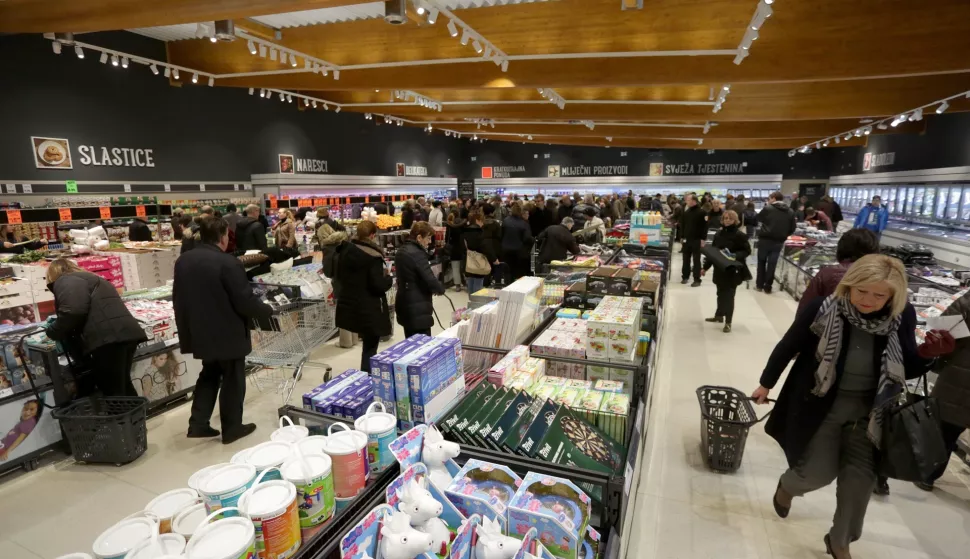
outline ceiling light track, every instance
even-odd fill
[[[339,80],[340,71],[342,67],[322,59],[308,55],[300,51],[288,48],[250,33],[245,28],[235,28],[234,32],[237,37],[246,40],[246,49],[255,56],[264,57],[268,56],[271,61],[278,58],[281,64],[286,64],[288,58],[290,67],[296,68],[299,64],[298,58],[304,61],[302,72],[320,73],[324,76],[332,75],[335,80]]]
[[[735,52],[734,64],[739,65],[747,57],[754,42],[758,39],[760,30],[765,22],[773,13],[772,5],[775,0],[759,0],[758,4],[750,22],[746,28],[744,35]]]
[[[418,15],[423,15],[422,9],[426,9],[428,13],[428,20],[430,24],[434,24],[440,14],[450,20],[447,26],[448,33],[454,38],[460,37],[460,43],[467,46],[470,42],[476,53],[481,54],[479,61],[491,61],[501,68],[502,72],[507,72],[509,64],[509,58],[507,54],[459,18],[445,6],[434,0],[415,0],[415,5],[419,8]]]
[[[730,84],[726,84],[721,87],[719,91],[715,103],[714,101],[713,113],[716,113],[720,111],[724,102],[726,101],[727,96],[730,92]]]
[[[180,75],[178,71],[182,71],[189,75],[196,75],[195,83],[201,77],[205,77],[209,86],[213,86],[218,75],[137,55],[132,54],[74,40],[75,52],[87,50],[100,53],[99,61],[103,64],[107,64],[110,59],[111,65],[120,68],[128,68],[133,62],[148,67],[154,75],[158,75],[158,68],[164,68],[164,77],[173,77],[178,80]],[[53,34],[44,37],[53,40]],[[79,60],[85,57],[78,55]]]
[[[442,111],[442,103],[436,100],[411,90],[392,90],[391,95],[390,104],[395,104],[395,99],[407,103],[412,103],[429,109],[430,110],[440,112]]]

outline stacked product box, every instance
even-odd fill
[[[303,395],[303,408],[325,414],[338,414],[345,417],[355,412],[357,407],[353,402],[359,399],[365,401],[367,389],[371,388],[371,401],[373,397],[373,384],[367,373],[354,369],[349,369],[328,382],[313,389]],[[348,413],[348,407],[354,408]],[[361,410],[358,415],[364,414]],[[366,410],[366,404],[362,408]]]
[[[125,306],[140,325],[145,332],[148,338],[146,345],[177,338],[177,328],[174,315],[173,305],[170,301],[134,299],[124,301]]]
[[[503,386],[517,371],[518,367],[524,363],[529,357],[529,347],[520,345],[514,347],[500,360],[489,369],[487,377],[488,381],[499,386]]]
[[[99,255],[95,256],[90,256],[80,257],[75,260],[76,264],[83,269],[99,276],[110,282],[116,288],[121,289],[125,288],[124,277],[121,262],[117,256]]]
[[[428,359],[420,359],[427,354],[437,359],[442,350],[437,348],[448,347],[450,359],[457,362],[450,364],[457,369],[453,374],[461,376],[461,394],[464,388],[464,377],[461,369],[460,342],[453,338],[431,338],[425,343],[393,361],[392,365],[396,403],[395,407],[400,429],[409,429],[420,422],[424,422],[424,411],[425,401],[429,401],[443,393],[446,400],[457,388],[450,385],[448,379],[453,378],[449,372],[442,372],[444,365],[436,365],[434,374],[430,374],[422,367]],[[415,376],[428,378],[417,381],[419,388],[412,389],[411,377]],[[414,406],[418,406],[421,411],[421,420],[415,417],[415,410],[412,406],[412,399]],[[420,397],[411,394],[418,391],[422,392]],[[443,400],[438,400],[434,408],[438,406]],[[458,357],[455,358],[456,346]]]
[[[606,296],[589,317],[587,321],[587,339],[586,354],[591,359],[626,364],[634,363],[637,352],[643,303],[643,298]],[[633,386],[633,371],[618,368],[601,366],[591,366],[589,380],[614,380],[623,382],[629,394]]]
[[[394,362],[415,349],[429,342],[432,338],[425,335],[416,335],[395,344],[372,357],[370,362],[371,366],[371,375],[374,379],[375,393],[375,400],[381,402],[389,412],[399,417],[398,427],[402,429],[401,416],[397,411],[397,393],[393,369]]]
[[[586,346],[587,329],[585,320],[578,318],[558,318],[534,340],[531,346],[532,354],[537,356],[562,357],[577,359],[583,359],[587,357]],[[584,365],[564,363],[550,360],[546,364],[545,375],[579,379],[584,379]]]
[[[100,253],[120,258],[125,286],[129,289],[142,289],[155,287],[163,285],[174,277],[174,266],[177,255],[176,249],[114,249]]]
[[[426,350],[408,365],[407,370],[411,411],[411,420],[414,424],[421,423],[433,423],[451,408],[452,404],[463,396],[465,387],[461,343],[457,338],[435,338],[425,346]]]

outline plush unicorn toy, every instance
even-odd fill
[[[409,515],[411,526],[420,531],[430,535],[432,539],[432,551],[439,555],[447,554],[449,544],[451,540],[451,533],[444,521],[439,518],[443,511],[443,505],[431,495],[432,494],[413,479],[397,491],[399,509]]]
[[[381,528],[381,537],[379,552],[379,559],[413,559],[419,555],[431,551],[432,545],[431,536],[418,531],[411,527],[411,522],[407,513],[394,511],[385,519],[385,523]]]
[[[460,447],[457,443],[446,441],[438,430],[433,426],[429,426],[425,432],[422,453],[422,461],[428,469],[430,480],[437,488],[443,491],[452,484],[453,477],[448,471],[446,462],[458,456],[460,452]]]
[[[481,525],[477,527],[478,540],[475,546],[475,559],[511,559],[515,556],[522,544],[519,539],[503,535],[500,523],[487,517],[483,517]]]

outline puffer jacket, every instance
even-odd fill
[[[341,290],[340,275],[339,273],[340,265],[341,252],[348,240],[348,234],[344,231],[339,231],[331,234],[321,240],[321,250],[323,253],[323,270],[326,277],[331,279],[333,291],[334,295],[339,298]],[[325,228],[322,226],[318,234]]]
[[[54,294],[57,319],[48,330],[48,335],[53,339],[58,341],[75,339],[80,342],[80,348],[84,355],[109,344],[146,341],[147,337],[137,320],[131,315],[115,288],[106,280],[92,273],[83,271],[64,274],[50,286],[50,291]]]
[[[514,216],[510,216],[503,221],[502,228],[502,240],[501,245],[503,253],[512,252],[516,252],[521,256],[527,256],[532,246],[534,240],[531,233],[531,229],[527,221],[520,217]]]
[[[429,329],[434,325],[432,295],[445,293],[444,288],[432,272],[426,250],[415,241],[409,241],[396,251],[395,258],[395,265],[398,283],[395,307],[398,323],[406,330],[422,330]]]
[[[758,238],[770,241],[784,242],[789,236],[793,234],[796,228],[795,214],[789,206],[783,202],[777,201],[765,206],[758,215],[758,221],[761,226],[758,233]]]
[[[740,263],[742,267],[730,266],[726,268],[715,266],[711,258],[706,258],[703,267],[705,271],[714,266],[713,283],[719,286],[737,286],[746,281],[751,279],[751,275],[746,263],[746,258],[751,254],[751,248],[746,234],[740,230],[738,224],[720,228],[716,233],[712,243],[716,251],[727,250],[733,254],[734,261]]]
[[[383,254],[377,246],[369,242],[354,240],[341,250],[340,263],[337,278],[341,286],[336,308],[336,326],[364,337],[383,337],[392,333],[386,293],[393,285],[393,279],[385,273]]]
[[[241,254],[249,250],[265,251],[267,249],[266,232],[265,226],[256,218],[248,217],[244,217],[237,222],[236,231],[236,251]]]
[[[482,228],[483,232],[484,242],[489,245],[493,254],[498,255],[502,254],[502,226],[499,221],[491,217],[485,217]]]
[[[970,428],[970,338],[965,337],[956,340],[956,350],[949,355],[942,358],[938,363],[936,369],[939,375],[931,394],[938,400],[942,420],[951,424]],[[947,316],[962,315],[965,321],[970,321],[970,294],[965,294],[947,308],[942,315]]]
[[[129,241],[134,242],[152,241],[152,234],[148,224],[142,219],[136,218],[129,224]]]

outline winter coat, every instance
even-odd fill
[[[798,309],[800,310],[816,297],[825,297],[833,293],[847,271],[852,262],[848,260],[844,260],[836,265],[823,266],[810,281],[801,297],[799,301]]]
[[[242,254],[249,250],[265,251],[267,247],[266,230],[264,226],[257,218],[248,217],[244,217],[237,222],[236,233],[236,249],[237,253]]]
[[[629,215],[629,211],[626,205],[622,200],[618,198],[612,202],[612,214],[614,218],[614,221],[624,219]]]
[[[940,360],[936,369],[939,375],[931,394],[939,401],[941,420],[951,424],[970,428],[970,338],[965,337],[956,340],[956,348],[954,352]],[[944,316],[962,315],[965,320],[970,320],[970,294],[965,294],[953,303],[943,312]]]
[[[707,213],[707,228],[715,230],[719,229],[721,226],[721,218],[725,212],[723,208],[716,211],[712,210]]]
[[[402,223],[402,228],[409,231],[413,224],[414,220],[414,209],[403,208],[401,215]]]
[[[331,280],[333,293],[336,298],[340,297],[341,286],[339,275],[341,252],[348,242],[348,234],[344,231],[339,231],[331,234],[322,240],[321,245],[321,249],[323,253],[323,271],[325,276]],[[322,231],[327,227],[323,226],[318,232]]]
[[[278,222],[275,231],[275,246],[282,249],[295,249],[297,244],[296,237],[295,224],[288,218],[284,221]]]
[[[431,210],[429,215],[428,222],[431,226],[435,227],[439,227],[443,226],[444,222],[444,214],[440,206]]]
[[[483,228],[476,225],[466,225],[462,230],[461,237],[466,249],[466,258],[468,250],[478,252],[484,255],[490,264],[494,264],[498,259],[499,254],[491,242],[487,242]],[[468,273],[466,269],[466,275],[472,277],[486,277],[484,276]]]
[[[239,222],[242,218],[242,215],[235,211],[227,213],[224,217],[229,227],[229,230],[235,232],[237,226]]]
[[[766,205],[758,214],[758,220],[760,227],[757,238],[771,241],[784,242],[788,237],[794,233],[796,227],[795,214],[784,202],[777,201]]]
[[[54,296],[57,319],[47,330],[50,339],[68,342],[67,346],[79,348],[85,356],[98,348],[111,344],[140,342],[145,341],[147,337],[139,322],[131,315],[114,286],[106,280],[90,272],[83,271],[62,274],[49,288]]]
[[[706,215],[699,205],[695,204],[693,207],[689,207],[685,209],[681,217],[681,237],[687,241],[706,240],[707,236],[707,228]]]
[[[397,322],[406,330],[424,330],[429,329],[434,325],[432,295],[445,293],[444,288],[431,269],[426,250],[415,241],[409,241],[397,250],[395,256],[395,263],[398,285],[395,304]]]
[[[449,256],[451,260],[461,261],[465,259],[465,247],[462,241],[462,231],[465,225],[465,221],[459,218],[445,224],[446,230],[446,242],[448,246]]]
[[[652,199],[645,197],[647,196],[642,196],[637,202],[637,211],[650,211],[652,206]]]
[[[500,258],[502,251],[502,224],[497,220],[490,217],[484,218],[482,229],[484,241],[490,247],[496,258]]]
[[[531,234],[531,230],[528,223],[522,217],[510,216],[504,220],[502,227],[502,239],[501,246],[503,253],[516,252],[521,257],[528,256],[534,240]]]
[[[537,208],[536,211],[530,213],[528,219],[530,227],[530,231],[534,237],[546,229],[551,224],[551,212],[547,212],[545,208]]]
[[[821,230],[832,231],[833,227],[832,221],[826,213],[820,210],[817,210],[815,215],[812,220],[813,221],[817,222],[816,227]]]
[[[181,242],[180,255],[185,253],[191,250],[201,243],[199,230],[199,226],[197,222],[193,222],[189,228],[182,231],[182,237]]]
[[[557,208],[557,212],[556,219],[555,223],[549,225],[560,224],[565,217],[571,217],[573,213],[573,204],[571,203],[568,205],[560,203]]]
[[[253,319],[268,319],[273,310],[255,295],[242,264],[237,258],[221,251],[218,246],[206,243],[179,257],[175,265],[172,297],[181,351],[204,361],[243,359],[251,352],[250,326]]]
[[[540,244],[540,249],[536,261],[538,270],[542,271],[542,266],[556,260],[562,260],[566,258],[568,252],[574,254],[579,254],[580,250],[576,238],[562,224],[550,226],[537,237],[537,240]]]
[[[729,250],[734,256],[735,261],[743,265],[742,267],[731,266],[727,268],[715,267],[713,275],[713,284],[718,285],[737,286],[746,281],[751,279],[751,274],[746,264],[746,259],[751,253],[751,248],[746,234],[736,225],[723,227],[716,232],[712,243],[717,250]],[[714,263],[708,258],[704,264],[704,270],[709,269]]]
[[[859,211],[854,222],[853,228],[864,228],[869,230],[878,235],[885,229],[888,223],[888,211],[886,207],[881,204],[879,208],[875,208],[872,204],[868,204]]]
[[[128,233],[129,241],[133,242],[152,241],[152,233],[147,222],[140,219],[134,219],[130,224]]]
[[[830,217],[833,223],[837,226],[838,223],[844,220],[840,205],[834,201],[830,204],[832,204],[832,208],[831,212],[826,212]]]
[[[843,343],[836,365],[836,378],[824,397],[812,395],[816,384],[815,373],[819,364],[814,355],[820,339],[810,328],[824,300],[818,296],[797,312],[794,321],[772,352],[760,378],[760,384],[766,388],[773,388],[788,366],[791,360],[795,359],[765,427],[765,431],[781,445],[792,468],[798,463],[813,436],[830,410],[837,395],[849,343]],[[906,303],[897,333],[901,347],[906,378],[916,378],[927,370],[931,362],[918,355],[915,337],[916,313],[913,305]],[[881,356],[887,345],[887,336],[874,336],[873,365],[876,371],[880,370]],[[845,336],[849,336],[852,326],[843,318]]]
[[[355,239],[342,248],[337,278],[341,286],[336,308],[336,327],[358,334],[362,337],[382,337],[392,334],[392,328],[386,294],[393,284],[393,279],[385,271],[383,254],[375,244]]]

